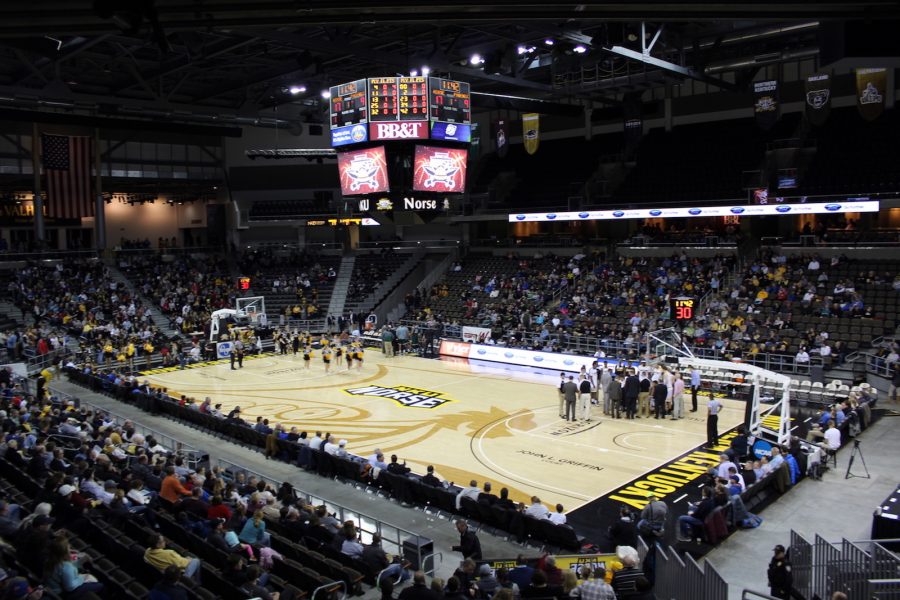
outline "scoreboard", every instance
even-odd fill
[[[330,87],[330,126],[332,130],[339,128],[367,122],[368,114],[366,79],[359,80],[336,86]]]
[[[670,313],[673,320],[680,323],[684,323],[693,320],[695,308],[695,298],[687,297],[670,298]]]
[[[368,78],[369,102],[369,111],[372,122],[401,121],[427,121],[427,100],[428,94],[426,77],[383,77],[383,78]]]
[[[438,78],[430,78],[430,91],[429,100],[431,120],[437,122],[471,124],[470,87],[469,83]]]
[[[376,140],[431,139],[465,142],[471,141],[471,110],[470,85],[465,82],[422,76],[394,76],[363,79],[331,87],[330,116],[332,143],[334,147]]]

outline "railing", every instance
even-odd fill
[[[707,559],[701,568],[689,554],[685,553],[683,561],[673,547],[664,548],[659,544],[655,544],[655,550],[656,574],[654,588],[658,590],[665,590],[665,599],[670,600],[728,600],[728,585]]]
[[[792,530],[790,540],[790,554],[792,566],[794,591],[806,598],[819,597],[830,598],[834,592],[842,592],[851,598],[881,599],[896,598],[900,595],[900,558],[881,544],[900,540],[873,540],[851,541],[845,539],[838,543],[831,543],[817,534],[814,542],[810,542],[797,532]]]
[[[741,596],[741,600],[755,600],[759,599],[766,600],[779,600],[778,598],[771,596],[767,594],[750,590],[744,589]]]
[[[385,551],[394,555],[405,556],[414,551],[416,558],[415,565],[423,565],[423,560],[422,545],[430,540],[404,528],[388,523],[370,515],[350,509],[323,497],[300,490],[294,487],[295,496],[314,506],[324,505],[329,513],[334,515],[339,522],[353,521],[360,532],[363,543],[369,543],[373,534],[380,534]],[[253,470],[220,458],[214,459],[218,466],[234,475],[242,472],[247,477],[254,476],[270,485],[277,490],[282,483]]]
[[[412,250],[432,248],[442,248],[447,249],[460,247],[462,242],[458,240],[394,240],[380,241],[377,240],[373,241],[363,241],[358,243],[358,250],[379,250],[383,249],[402,250]]]
[[[891,364],[887,363],[883,357],[880,357],[873,354],[864,352],[860,354],[865,358],[866,363],[865,364],[866,372],[890,379],[893,375]]]
[[[61,259],[97,258],[100,253],[96,250],[51,250],[47,250],[38,252],[10,252],[0,253],[0,262],[27,261],[36,260]]]
[[[223,252],[224,246],[189,246],[187,247],[171,247],[157,248],[153,247],[147,248],[124,248],[116,247],[113,249],[117,258],[130,256],[159,255],[208,254],[206,253]]]
[[[107,415],[118,425],[124,425],[126,421],[132,424],[135,432],[139,433],[146,438],[151,436],[162,446],[171,452],[183,456],[189,468],[196,469],[204,461],[205,453],[199,449],[178,439],[146,426],[140,424],[127,417],[120,415],[105,408],[79,399],[79,405],[90,408],[94,413],[102,412]],[[64,402],[77,398],[51,385],[49,387],[51,394],[58,397]]]

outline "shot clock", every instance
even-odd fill
[[[696,302],[695,298],[689,297],[670,298],[670,310],[671,318],[677,322],[684,323],[694,319],[695,303]]]

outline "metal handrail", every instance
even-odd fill
[[[432,576],[436,571],[436,564],[437,563],[433,562],[433,567],[429,570],[425,568],[426,561],[430,558],[434,561],[435,558],[440,557],[442,564],[443,560],[443,552],[432,552],[434,553],[427,554],[421,557],[421,560],[419,564],[421,570],[427,575]]]
[[[779,600],[779,599],[770,595],[761,592],[757,592],[753,590],[744,589],[741,596],[741,600],[752,600],[756,599],[769,600]]]
[[[344,600],[347,596],[347,587],[346,582],[336,580],[318,587],[313,590],[310,595],[310,600],[315,600],[317,594],[321,591],[326,591],[333,594],[337,589],[342,589],[342,593],[339,600]]]

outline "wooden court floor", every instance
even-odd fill
[[[362,369],[332,366],[332,372],[326,374],[320,357],[314,357],[307,371],[301,357],[268,355],[246,359],[242,370],[231,370],[228,361],[167,371],[157,370],[141,377],[178,395],[183,394],[201,401],[208,395],[226,411],[239,404],[244,419],[253,424],[258,416],[313,434],[317,430],[348,440],[347,451],[367,457],[378,447],[389,457],[394,452],[419,474],[431,463],[440,477],[464,486],[472,479],[492,482],[496,494],[505,485],[515,500],[526,501],[534,493],[548,504],[563,503],[568,511],[604,494],[705,442],[705,397],[700,400],[700,410],[678,421],[649,419],[617,420],[603,416],[600,407],[593,407],[592,422],[567,423],[558,416],[557,374],[488,363],[471,364],[461,359],[434,360],[408,356],[388,358],[369,348]],[[726,399],[719,420],[720,433],[740,423],[744,404]]]

